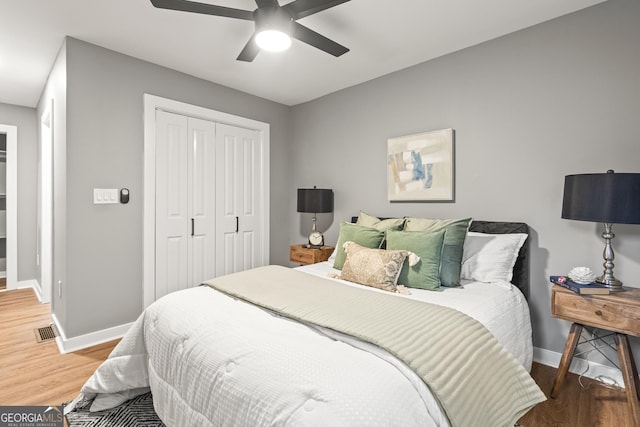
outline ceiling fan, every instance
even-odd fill
[[[220,16],[251,21],[255,22],[255,32],[238,56],[237,60],[251,62],[262,49],[275,51],[284,50],[290,46],[292,37],[337,57],[349,51],[349,49],[298,23],[297,20],[341,4],[351,0],[295,0],[281,7],[277,0],[255,0],[258,7],[253,11],[244,10],[184,0],[149,0],[157,8]]]

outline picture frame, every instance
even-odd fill
[[[388,198],[390,202],[455,202],[454,129],[445,129],[398,137],[388,139],[387,148],[387,174]]]

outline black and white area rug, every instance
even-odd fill
[[[89,412],[90,402],[79,403],[77,407],[71,412],[67,416],[68,423],[69,427],[160,427],[165,426],[155,412],[151,393],[146,393],[130,400],[113,409],[97,412]]]

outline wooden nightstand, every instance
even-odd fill
[[[311,264],[326,261],[334,251],[335,247],[331,246],[323,246],[320,248],[307,248],[306,245],[290,245],[290,260],[302,264]]]
[[[567,373],[584,325],[614,332],[620,367],[625,385],[627,398],[635,424],[640,426],[640,406],[639,401],[640,383],[636,366],[627,335],[640,336],[640,289],[630,289],[626,291],[607,295],[595,295],[585,296],[577,294],[555,284],[552,289],[552,303],[551,310],[552,316],[573,322],[554,381],[550,395],[553,399],[558,393]]]

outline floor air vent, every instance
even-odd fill
[[[37,328],[34,331],[36,336],[36,340],[38,343],[45,342],[55,339],[56,335],[56,333],[52,325],[50,325],[45,327]]]

